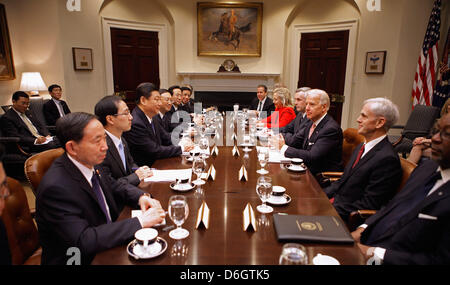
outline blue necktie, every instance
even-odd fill
[[[423,187],[424,188],[419,189],[404,199],[399,203],[387,214],[377,222],[369,236],[368,236],[366,244],[370,245],[371,242],[374,241],[382,235],[403,217],[422,202],[438,180],[442,178],[439,170],[431,176]]]
[[[93,190],[96,197],[103,212],[104,212],[107,222],[107,223],[111,223],[111,219],[108,213],[106,206],[106,202],[103,195],[102,190],[100,186],[99,179],[97,175],[94,170],[94,172],[91,179],[92,185]]]
[[[126,161],[124,150],[124,148],[122,142],[120,142],[118,146],[119,154],[121,158],[124,168],[125,172],[127,170]]]

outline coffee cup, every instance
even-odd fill
[[[292,158],[291,161],[292,165],[299,166],[303,163],[303,160],[300,158]]]
[[[176,180],[177,184],[185,184],[189,182],[189,178],[177,178]]]
[[[284,187],[280,186],[273,186],[272,189],[272,196],[281,197],[285,194],[286,190]]]
[[[150,228],[145,228],[138,230],[135,234],[135,238],[138,244],[142,245],[145,248],[147,248],[149,244],[150,245],[155,242],[158,236],[158,232],[156,229]]]

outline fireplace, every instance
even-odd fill
[[[178,72],[177,75],[181,78],[183,83],[192,85],[194,89],[194,101],[203,103],[203,107],[208,107],[213,105],[217,106],[220,111],[231,111],[234,104],[238,103],[241,108],[248,107],[253,99],[256,98],[256,90],[258,85],[262,84],[267,85],[270,97],[274,83],[279,80],[280,74],[276,73],[248,73],[226,72],[209,73],[193,72]]]
[[[240,109],[249,107],[251,102],[256,96],[256,92],[241,92],[209,91],[195,91],[195,102],[201,102],[203,108],[207,108],[211,106],[217,106],[220,112],[225,111],[233,111],[233,105],[236,103],[240,105]]]

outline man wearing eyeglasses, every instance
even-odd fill
[[[7,185],[6,178],[6,174],[2,162],[3,157],[4,153],[4,149],[3,145],[0,145],[0,218],[2,215],[2,213],[5,206],[5,201],[7,197],[8,197],[10,193]],[[0,265],[11,265],[11,258],[7,236],[6,229],[1,218],[0,221]]]
[[[133,118],[126,103],[117,96],[111,95],[103,98],[95,105],[95,114],[103,125],[107,134],[106,139],[108,148],[106,157],[100,166],[105,174],[107,173],[120,182],[129,183],[135,186],[145,186],[144,179],[148,177],[152,176],[152,172],[148,166],[138,167],[134,162],[129,150],[127,142],[122,136],[123,132],[131,130],[131,123]]]
[[[39,152],[58,147],[59,145],[49,134],[49,132],[46,127],[40,124],[39,121],[34,118],[28,110],[30,103],[30,98],[24,91],[16,91],[12,97],[12,106],[3,116],[1,120],[1,126],[6,136],[17,137],[21,138],[19,144],[24,151],[32,153],[33,152]]]
[[[382,209],[371,217],[352,234],[361,251],[369,260],[379,264],[437,264],[442,265],[450,263],[450,123],[450,114],[446,114],[438,122],[437,129],[432,137],[432,159],[421,164],[414,170],[403,189]]]

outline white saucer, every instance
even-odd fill
[[[287,169],[291,171],[298,172],[302,172],[306,170],[301,166],[299,165],[295,165],[291,164],[287,166]]]
[[[340,265],[339,261],[333,257],[327,255],[323,255],[319,253],[314,257],[312,261],[314,265]]]
[[[171,185],[170,183],[170,188],[175,191],[180,191],[182,192],[189,191],[195,188],[195,185],[192,183],[188,183],[180,184],[172,183]]]
[[[282,196],[275,196],[271,195],[267,202],[273,205],[285,205],[290,203],[291,202],[291,198],[289,195],[285,194]]]
[[[168,244],[167,243],[163,238],[159,237],[158,237],[155,242],[151,245],[148,246],[147,250],[135,240],[132,241],[128,244],[127,248],[127,252],[128,254],[136,259],[148,259],[156,257],[164,253],[167,248]]]

